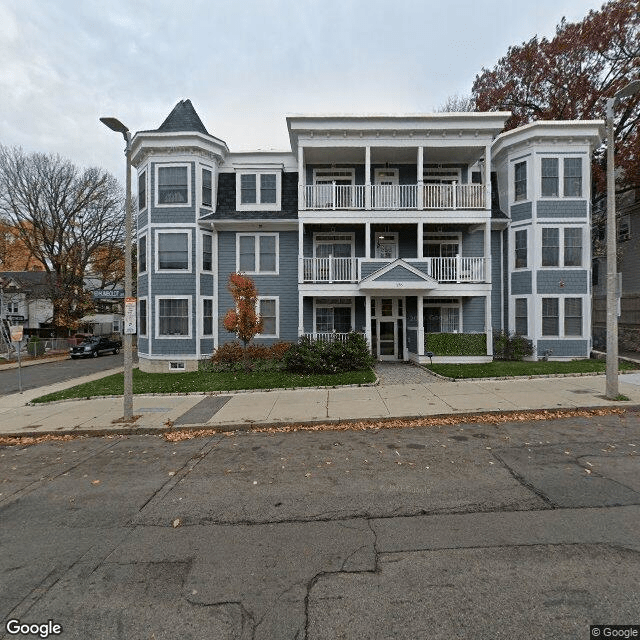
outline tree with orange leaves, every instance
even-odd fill
[[[263,328],[262,318],[256,313],[257,297],[258,293],[253,281],[240,273],[232,273],[229,277],[228,288],[235,302],[235,308],[229,309],[226,314],[223,323],[226,330],[236,334],[246,347],[256,334],[260,333]]]

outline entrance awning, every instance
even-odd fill
[[[359,290],[365,293],[372,293],[380,295],[394,295],[421,294],[438,288],[438,282],[418,268],[400,259],[396,260],[371,274],[362,280],[359,285]]]

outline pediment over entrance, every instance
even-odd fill
[[[376,271],[362,280],[359,285],[359,289],[365,292],[400,291],[417,293],[432,290],[438,288],[438,282],[420,269],[408,263],[401,259],[396,260]]]

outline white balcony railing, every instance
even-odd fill
[[[305,185],[305,207],[308,209],[364,209],[365,205],[365,185],[338,185],[334,183],[330,184]]]
[[[303,282],[324,282],[328,283],[341,282],[357,282],[357,258],[321,257],[323,258],[301,258],[302,266]]]
[[[418,190],[417,185],[379,185],[371,185],[372,189],[372,209],[417,209],[417,198]]]
[[[426,273],[439,282],[446,283],[481,283],[486,282],[486,275],[490,273],[490,259],[482,257],[456,257],[437,257],[405,260],[410,264],[417,263],[421,269],[426,265]],[[301,283],[353,283],[358,282],[358,262],[371,262],[365,258],[341,258],[326,257],[322,258],[300,258],[300,265]],[[376,261],[376,270],[383,267],[387,264]]]
[[[439,282],[454,282],[458,283],[481,282],[485,282],[485,276],[487,259],[480,257],[466,257],[456,256],[452,257],[429,258],[430,264],[429,275]]]
[[[420,202],[417,184],[407,185],[340,185],[333,183],[331,184],[305,185],[302,190],[302,208],[307,209],[338,209],[342,210],[355,209],[374,209],[381,210],[418,209],[430,210],[486,209],[486,190],[483,184],[425,184],[422,188],[422,202]]]
[[[302,337],[308,338],[314,341],[319,341],[328,343],[338,341],[343,342],[348,338],[349,333],[330,332],[317,332],[313,333],[304,333]]]

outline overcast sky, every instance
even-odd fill
[[[0,0],[0,144],[21,146],[27,150],[59,153],[80,165],[101,165],[124,181],[121,137],[105,128],[97,119],[106,114],[121,119],[132,131],[157,128],[179,99],[190,98],[209,132],[226,141],[232,151],[256,149],[288,149],[285,115],[296,113],[414,113],[435,111],[452,93],[468,94],[475,76],[483,66],[491,68],[509,47],[538,35],[551,36],[562,17],[575,22],[603,4],[601,0],[538,0],[526,3],[503,0],[169,0]]]

